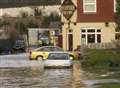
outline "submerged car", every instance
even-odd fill
[[[37,60],[41,58],[43,59],[47,59],[50,52],[55,52],[59,51],[64,52],[60,47],[54,46],[44,46],[39,48],[38,48],[32,51],[30,51],[29,55],[29,59],[32,60]]]
[[[67,51],[65,51],[61,48],[56,46],[45,46],[41,47],[29,52],[29,59],[32,60],[37,60],[41,58],[43,59],[47,59],[50,52],[56,52],[60,51],[61,52],[65,52]],[[74,60],[75,57],[75,53],[73,52],[67,52],[71,57],[73,57]]]
[[[71,61],[72,56],[71,58],[68,53],[58,52],[51,52],[46,60],[44,60],[44,67],[53,67],[51,68],[56,67],[54,68],[59,67],[61,68],[62,67],[72,67],[72,59]]]

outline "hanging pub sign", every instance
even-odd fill
[[[76,9],[76,7],[72,1],[70,0],[64,0],[60,8],[60,10],[64,17],[68,20],[71,18],[74,13]]]

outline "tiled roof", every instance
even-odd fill
[[[15,7],[27,6],[40,5],[60,5],[61,1],[62,0],[0,0],[0,8],[4,8]]]

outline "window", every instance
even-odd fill
[[[114,0],[114,12],[116,12],[116,0]]]
[[[96,0],[83,0],[83,9],[85,13],[90,12],[96,12]]]
[[[120,33],[116,33],[115,35],[115,39],[118,40],[120,39]]]
[[[95,29],[90,29],[88,30],[86,31],[88,32],[95,32]]]
[[[91,43],[95,43],[95,34],[88,34],[88,38],[87,36],[88,40],[87,38],[88,41],[86,42]]]
[[[87,36],[84,34],[82,34],[82,38],[85,38]]]
[[[87,31],[83,29],[82,32],[86,32]]]
[[[85,44],[88,45],[86,44],[97,43],[101,43],[101,29],[91,28],[85,28],[81,30],[81,44]]]
[[[97,29],[97,32],[101,32],[101,30],[99,29]]]
[[[97,34],[97,43],[101,43],[101,34]]]
[[[48,57],[49,60],[68,60],[69,58],[69,54],[65,53],[50,53]]]

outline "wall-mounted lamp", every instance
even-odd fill
[[[72,24],[77,25],[77,23],[75,22]]]
[[[105,22],[105,26],[108,27],[109,27],[109,22]]]

